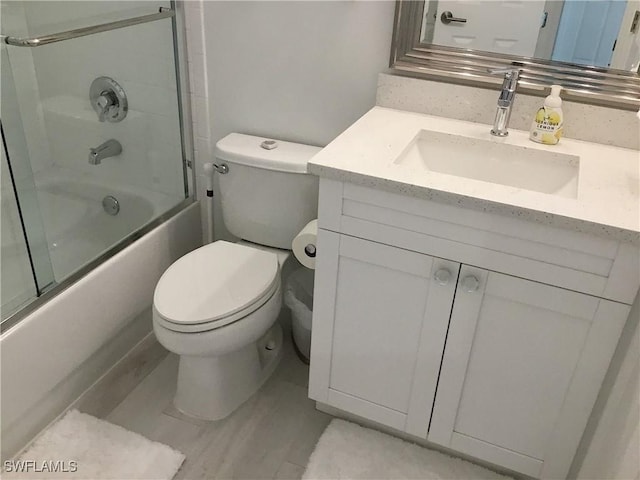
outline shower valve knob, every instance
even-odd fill
[[[104,92],[96,99],[96,103],[98,107],[99,115],[99,121],[104,122],[107,117],[111,116],[112,107],[117,107],[117,98],[114,98],[114,96],[109,94],[109,92]]]
[[[104,93],[98,97],[96,101],[96,102],[101,109],[105,109],[111,105],[112,105],[111,101],[106,94],[106,92],[102,92]]]
[[[119,122],[126,117],[128,109],[128,102],[123,88],[114,80],[108,77],[99,77],[92,82],[90,89],[90,96],[91,105],[98,115],[99,121]]]

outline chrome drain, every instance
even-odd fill
[[[104,197],[102,201],[102,205],[105,212],[110,215],[114,216],[118,214],[120,210],[120,206],[119,202],[114,196],[109,195]]]

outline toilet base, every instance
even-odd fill
[[[283,337],[282,328],[277,321],[261,338],[241,349],[221,356],[180,356],[177,389],[174,404],[177,409],[186,415],[207,420],[219,420],[226,417],[253,395],[271,375],[279,363],[283,353]]]

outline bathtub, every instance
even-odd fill
[[[141,228],[177,204],[182,198],[139,188],[113,187],[102,185],[62,169],[51,169],[35,180],[39,212],[46,241],[44,258],[36,255],[36,261],[48,263],[40,271],[40,286],[44,287],[51,282],[59,283],[84,266],[101,255],[131,233]],[[35,296],[35,288],[18,216],[12,191],[3,193],[2,238],[2,311],[12,312]],[[101,202],[108,197],[118,200],[119,210],[115,215],[108,214]]]
[[[201,245],[200,203],[194,202],[95,268],[24,318],[0,337],[2,444],[2,459],[10,458],[102,375],[125,353],[153,329],[149,312],[155,285],[166,268],[179,257]],[[43,183],[37,182],[42,196],[43,213],[55,276],[63,277],[78,267],[79,262],[95,257],[119,239],[120,233],[153,218],[162,204],[158,198],[150,199],[121,189],[116,191],[91,185],[52,178]],[[112,217],[101,211],[101,200],[107,194],[116,196],[121,203],[121,216]],[[51,222],[53,214],[61,216]]]
[[[38,197],[42,219],[55,280],[59,282],[113,246],[132,232],[140,228],[171,208],[180,201],[175,196],[139,189],[114,188],[87,181],[71,181],[66,178],[55,176],[37,180]],[[119,210],[115,215],[108,214],[101,202],[108,197],[118,200]]]

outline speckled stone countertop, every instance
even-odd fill
[[[546,146],[529,141],[527,132],[511,129],[508,138],[498,138],[489,134],[490,126],[481,124],[378,107],[374,107],[309,161],[308,172],[322,177],[361,185],[386,191],[519,218],[632,243],[640,245],[640,154],[634,150],[563,138],[557,146]],[[576,156],[580,157],[577,198],[570,198],[434,172],[422,169],[401,168],[394,162],[421,130],[453,134],[475,139]]]

